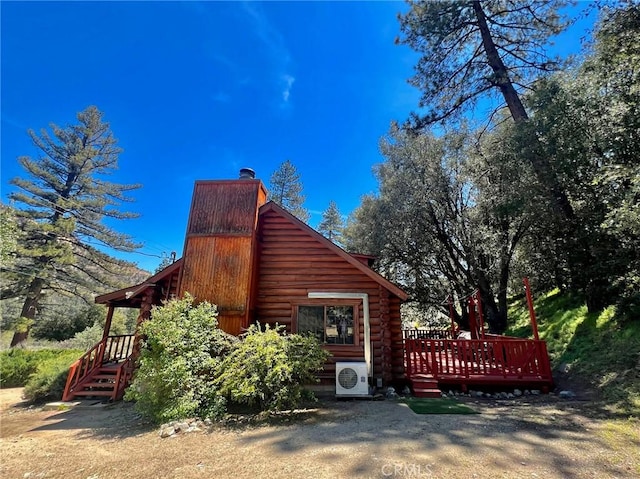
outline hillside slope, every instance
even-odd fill
[[[554,371],[554,376],[560,385],[574,388],[603,401],[608,409],[619,413],[640,416],[640,319],[624,321],[616,315],[616,307],[610,307],[598,313],[588,313],[584,301],[580,298],[555,290],[534,300],[540,338],[546,340]],[[513,301],[509,312],[510,326],[506,334],[521,337],[533,337],[526,301],[522,298]]]

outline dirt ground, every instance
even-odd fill
[[[640,423],[636,420],[609,417],[587,401],[565,401],[554,396],[524,397],[511,400],[465,399],[480,415],[416,415],[406,405],[393,401],[348,401],[322,400],[318,406],[262,424],[217,428],[161,439],[157,428],[143,422],[130,404],[118,403],[106,406],[84,406],[65,411],[49,411],[27,406],[20,401],[21,389],[0,390],[0,475],[1,479],[66,478],[72,479],[169,478],[418,478],[623,478],[640,477]]]

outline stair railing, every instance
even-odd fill
[[[96,369],[101,366],[107,338],[105,338],[97,343],[82,356],[70,366],[70,368],[62,400],[67,401],[72,398],[71,392]]]
[[[123,398],[126,387],[128,386],[133,375],[134,367],[134,362],[132,356],[129,356],[124,362],[119,365],[116,375],[115,382],[114,390],[112,400],[118,400]]]
[[[102,363],[115,362],[119,362],[129,357],[133,348],[134,335],[115,335],[113,336],[108,336],[106,340],[103,359],[102,358]]]
[[[74,391],[92,376],[92,374],[106,362],[118,362],[126,359],[130,356],[133,345],[133,341],[134,335],[118,335],[114,336],[108,336],[97,343],[75,362],[70,367],[62,399],[64,402],[72,399]]]

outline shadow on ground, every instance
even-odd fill
[[[541,400],[488,401],[480,400],[468,400],[469,405],[480,411],[481,415],[418,415],[402,404],[391,402],[324,402],[319,416],[302,424],[294,424],[289,427],[259,428],[242,435],[240,442],[248,450],[252,444],[268,444],[276,456],[282,454],[318,454],[318,447],[325,463],[340,462],[344,455],[365,447],[367,452],[347,470],[340,472],[346,477],[356,476],[383,477],[396,468],[405,476],[428,477],[436,474],[439,478],[448,467],[455,468],[466,460],[472,472],[474,458],[482,457],[490,460],[497,471],[512,471],[521,465],[524,473],[534,457],[562,478],[574,476],[577,467],[583,467],[568,450],[553,446],[559,441],[575,450],[607,451],[611,448],[606,442],[590,433],[595,421],[606,414],[598,405],[577,401],[551,401],[546,397]],[[614,466],[602,465],[601,469],[614,476],[619,476],[621,471]],[[628,446],[640,451],[640,435]]]
[[[121,445],[132,452],[132,462],[144,461],[145,474],[152,476],[162,470],[180,471],[185,467],[203,468],[212,477],[226,474],[235,466],[238,477],[272,476],[283,477],[459,477],[460,471],[465,471],[465,477],[481,477],[488,472],[497,477],[634,477],[640,469],[640,458],[631,458],[632,452],[640,450],[640,436],[625,438],[623,448],[612,444],[604,434],[596,433],[611,416],[600,404],[577,400],[566,401],[550,395],[504,400],[466,398],[462,400],[481,413],[476,415],[417,415],[404,404],[394,401],[339,401],[325,398],[311,408],[265,418],[239,414],[225,424],[215,426],[205,433],[182,434],[174,439],[159,439],[157,428],[140,417],[130,403],[118,403],[97,408],[88,407],[61,412],[38,412],[44,416],[30,431],[69,431],[64,444],[74,443],[78,446],[99,441]]]

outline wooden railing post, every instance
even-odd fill
[[[525,287],[526,296],[530,315],[530,319],[532,327],[534,338],[536,341],[540,339],[538,332],[537,321],[535,312],[530,287],[529,280],[526,276],[523,280]]]
[[[103,364],[105,351],[105,347],[107,339],[105,336],[98,344],[98,348],[99,348],[97,352],[98,361],[97,361],[99,365]]]
[[[77,372],[80,360],[76,360],[70,367],[62,399],[63,401],[67,401],[71,399],[70,395],[72,384],[74,383],[74,379]]]
[[[111,400],[115,401],[117,398],[119,394],[121,377],[122,375],[122,366],[117,368],[116,373],[113,391],[112,393]]]

